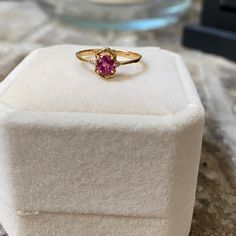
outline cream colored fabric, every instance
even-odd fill
[[[22,215],[16,212],[4,203],[1,202],[0,209],[0,215],[1,223],[3,223],[5,228],[10,236],[53,236],[69,235],[82,236],[144,236],[159,236],[174,235],[172,236],[181,235],[188,235],[190,229],[191,217],[188,216],[192,214],[192,204],[189,205],[175,216],[169,219],[163,218],[148,218],[126,217],[103,215],[96,215],[64,214],[42,213],[27,215]]]
[[[39,50],[31,55],[30,65],[24,70],[19,73],[16,80],[1,98],[0,101],[4,102],[14,107],[25,110],[59,112],[77,112],[115,114],[159,115],[164,115],[174,113],[186,107],[187,102],[177,71],[176,58],[173,54],[157,48],[135,48],[130,50],[140,52],[143,56],[141,63],[123,66],[119,67],[117,75],[114,79],[108,80],[102,80],[95,73],[92,66],[83,62],[82,64],[75,56],[76,51],[89,47],[71,46],[57,46],[46,49]]]
[[[121,80],[105,81],[98,78],[71,55],[83,47],[71,45],[54,47],[37,51],[31,54],[0,86],[0,150],[0,197],[13,213],[15,222],[10,223],[9,230],[16,228],[18,233],[21,228],[25,229],[24,235],[30,234],[33,221],[35,230],[41,232],[37,221],[55,220],[43,236],[51,235],[58,223],[68,222],[72,230],[80,215],[99,215],[106,226],[99,228],[102,236],[115,231],[117,226],[113,226],[112,217],[118,218],[119,233],[113,235],[139,235],[137,229],[145,230],[147,236],[155,235],[177,236],[187,235],[189,229],[195,195],[198,167],[200,153],[204,115],[202,106],[188,72],[181,59],[178,55],[158,49],[143,48],[129,49],[140,52],[144,55],[144,63],[158,62],[166,70],[151,67],[141,74],[128,79],[122,73],[118,76]],[[80,226],[86,236],[94,235],[86,225],[98,225],[89,219],[89,223],[83,219]],[[125,224],[127,217],[137,218],[139,223]],[[177,215],[187,209],[183,222]],[[59,55],[64,55],[66,63],[60,62]],[[60,74],[56,72],[55,68],[60,68]],[[17,233],[9,236],[18,236],[22,234]],[[58,226],[58,232],[64,230]],[[140,107],[135,103],[137,98]],[[28,221],[22,221],[27,216]],[[55,65],[48,63],[54,61]],[[54,83],[58,78],[58,84]],[[91,91],[93,96],[89,96]]]

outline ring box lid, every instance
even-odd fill
[[[192,82],[187,71],[178,55],[158,48],[129,48],[126,50],[135,51],[142,54],[143,58],[139,63],[122,66],[117,69],[117,74],[112,79],[102,79],[95,73],[92,65],[78,60],[75,55],[77,51],[93,47],[89,46],[63,45],[37,50],[30,54],[10,75],[2,84],[2,94],[0,101],[18,110],[46,112],[67,112],[90,113],[115,114],[144,115],[164,116],[179,112],[186,107],[189,103],[193,103],[198,97]]]

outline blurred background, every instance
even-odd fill
[[[232,236],[236,235],[236,94],[236,63],[222,57],[183,47],[181,43],[183,39],[183,30],[186,25],[197,24],[201,21],[202,1],[198,0],[61,0],[47,0],[27,1],[19,0],[17,1],[0,1],[0,81],[4,80],[11,70],[31,51],[38,48],[58,44],[81,44],[101,46],[151,46],[164,48],[181,54],[192,76],[206,110],[206,125],[203,144],[194,215],[192,224],[191,235],[198,236]],[[234,31],[230,29],[217,31],[215,23],[225,19],[216,16],[212,19],[214,26],[210,32],[218,33],[226,38],[235,39]],[[195,40],[194,34],[188,34],[187,42]],[[230,18],[235,17],[236,12],[230,7]],[[0,236],[7,236],[3,230],[0,225]],[[233,43],[228,51],[235,50]],[[221,53],[226,51],[221,45]],[[203,46],[198,43],[195,49]],[[218,2],[218,0],[207,0],[211,2]],[[211,36],[212,42],[216,39]],[[208,46],[213,44],[208,42]]]

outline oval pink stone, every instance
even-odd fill
[[[106,77],[111,75],[114,74],[114,73],[116,69],[116,64],[114,60],[112,59],[110,55],[102,55],[104,56],[100,56],[98,60],[97,58],[96,64],[96,68],[95,69],[98,74],[103,77]]]

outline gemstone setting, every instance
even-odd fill
[[[105,48],[103,49],[97,53],[96,58],[95,72],[99,75],[104,78],[109,78],[115,74],[117,65],[116,54],[109,48]]]

